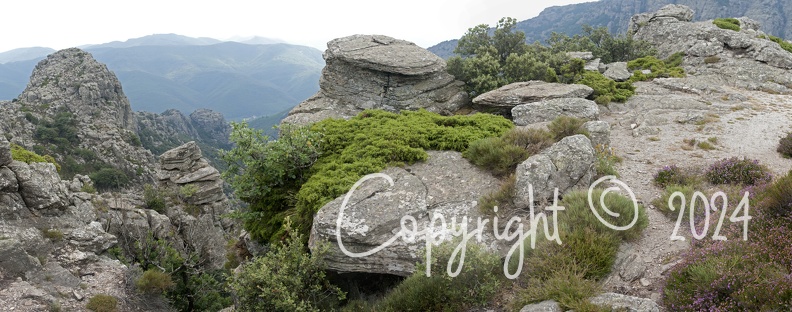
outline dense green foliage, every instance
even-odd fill
[[[678,78],[685,77],[684,69],[680,67],[684,54],[682,53],[675,53],[665,60],[660,60],[653,56],[649,56],[633,60],[628,62],[628,69],[633,70],[634,71],[633,76],[630,80],[631,82],[648,80],[656,78],[666,78],[673,77]],[[643,74],[640,70],[651,70],[651,73],[647,74]]]
[[[500,135],[514,126],[511,122],[502,117],[486,114],[446,117],[425,111],[412,112],[404,111],[400,114],[374,110],[368,110],[349,120],[328,119],[315,124],[309,129],[302,128],[282,129],[279,140],[268,142],[262,134],[241,124],[235,124],[231,139],[237,146],[223,156],[230,168],[225,175],[241,199],[250,204],[250,212],[244,215],[245,226],[255,238],[267,241],[278,241],[283,235],[282,223],[286,216],[295,215],[296,229],[302,233],[307,233],[312,222],[313,214],[326,203],[347,192],[352,185],[364,175],[381,171],[387,166],[426,160],[426,150],[448,150],[465,151],[470,143],[482,138]]]
[[[329,283],[324,273],[323,254],[327,249],[321,248],[310,253],[306,250],[301,235],[296,231],[291,230],[287,221],[286,227],[288,234],[282,244],[273,244],[270,249],[264,256],[258,257],[243,265],[242,270],[239,274],[235,274],[228,284],[229,289],[237,296],[236,311],[282,311],[286,312],[297,311],[325,311],[336,307],[339,302],[345,298],[345,294],[337,287]]]
[[[466,151],[462,155],[474,164],[487,170],[499,176],[506,176],[514,172],[517,165],[528,158],[554,143],[552,135],[547,131],[535,129],[519,129],[515,128],[505,133],[499,137],[488,137],[472,142]]]
[[[456,277],[449,277],[446,272],[449,260],[456,245],[453,241],[434,248],[432,253],[431,276],[427,277],[424,264],[418,266],[415,272],[380,300],[371,304],[361,303],[353,303],[347,306],[345,311],[468,311],[472,308],[486,304],[500,289],[505,280],[502,271],[502,262],[497,254],[489,253],[480,246],[470,242],[466,246],[464,266]],[[460,263],[457,255],[453,268]]]
[[[740,31],[741,29],[741,25],[740,21],[734,18],[717,18],[713,20],[713,24],[722,29],[724,29],[736,31]]]
[[[559,141],[565,137],[580,134],[582,134],[588,137],[589,133],[582,127],[585,123],[587,121],[579,118],[562,115],[554,119],[551,123],[547,125],[548,128],[552,134],[555,141]]]
[[[554,52],[558,53],[570,51],[587,51],[592,52],[594,58],[600,58],[602,62],[606,63],[619,62],[624,62],[643,57],[655,55],[656,51],[648,42],[635,40],[630,35],[620,34],[615,36],[607,31],[607,27],[594,27],[587,25],[583,25],[581,34],[570,37],[565,34],[553,32],[547,42]]]
[[[18,145],[13,143],[10,143],[12,159],[14,160],[24,162],[29,164],[36,162],[44,162],[51,163],[57,167],[55,168],[59,171],[62,170],[60,166],[51,155],[46,155],[42,156],[35,153],[36,152],[29,151]]]
[[[130,180],[127,174],[120,170],[111,167],[101,168],[100,170],[90,174],[89,176],[97,189],[102,191],[121,188],[129,184]]]
[[[623,102],[633,95],[634,88],[631,83],[635,81],[675,75],[679,69],[674,69],[673,74],[661,73],[641,76],[628,82],[616,82],[595,71],[584,71],[585,61],[578,59],[570,59],[565,52],[582,51],[591,51],[595,57],[601,58],[604,62],[625,61],[650,57],[656,53],[646,42],[633,40],[630,36],[614,36],[608,33],[606,27],[594,28],[584,25],[584,34],[571,37],[555,33],[548,41],[548,47],[537,43],[529,45],[524,42],[524,33],[515,30],[515,19],[505,18],[500,20],[492,35],[487,31],[488,25],[480,25],[470,29],[460,40],[454,52],[459,55],[448,59],[448,72],[466,83],[466,89],[473,97],[510,83],[532,80],[541,80],[549,82],[576,83],[588,85],[594,89],[593,99],[600,104],[607,104],[613,101]],[[635,67],[649,67],[636,62]]]
[[[145,271],[141,277],[135,282],[137,288],[141,291],[147,293],[151,293],[160,294],[171,288],[175,285],[172,280],[170,275],[161,271],[157,269],[150,269]]]

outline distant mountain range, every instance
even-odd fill
[[[321,51],[309,47],[286,44],[278,40],[259,37],[240,39],[241,42],[225,41],[209,38],[194,38],[171,34],[150,36],[81,47],[107,66],[117,75],[134,110],[160,113],[168,109],[177,109],[183,112],[190,112],[202,107],[220,112],[229,120],[276,114],[294,106],[318,91],[318,80],[324,64]],[[22,92],[36,63],[55,50],[45,48],[26,48],[0,53],[0,77],[0,99],[13,99]]]
[[[746,16],[760,22],[765,33],[788,39],[792,38],[792,1],[786,0],[770,0],[756,1],[734,0],[603,0],[562,6],[549,7],[533,18],[518,22],[516,28],[526,34],[526,41],[530,43],[537,41],[544,43],[550,36],[552,32],[565,33],[571,36],[580,33],[582,25],[603,26],[608,28],[611,33],[625,33],[630,19],[635,14],[654,11],[668,4],[677,4],[689,6],[695,11],[694,20],[700,21],[723,17],[739,17]],[[458,40],[447,40],[428,49],[434,53],[444,58],[452,56]],[[503,14],[508,17],[508,12]]]

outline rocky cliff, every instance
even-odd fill
[[[284,120],[283,123],[304,124],[315,122],[327,118],[348,118],[366,109],[381,109],[392,111],[426,109],[430,111],[445,114],[451,114],[469,102],[461,83],[445,71],[445,63],[442,59],[410,42],[379,35],[355,35],[330,41],[324,55],[326,63],[320,81],[320,90],[317,94],[295,107]]]
[[[220,216],[230,211],[229,199],[223,194],[218,171],[207,164],[194,142],[168,152],[162,155],[158,175],[162,181],[157,191],[171,196],[165,198],[167,204],[158,211],[148,209],[141,195],[112,193],[97,194],[82,192],[83,186],[93,184],[88,177],[78,176],[70,181],[60,180],[53,164],[12,161],[8,142],[0,135],[0,289],[0,306],[9,311],[41,311],[50,310],[85,311],[86,300],[96,294],[106,294],[119,298],[119,311],[136,311],[169,310],[168,306],[161,298],[144,295],[135,288],[135,282],[142,272],[136,265],[120,263],[115,257],[142,261],[147,255],[141,251],[157,250],[153,242],[164,242],[185,259],[194,259],[188,264],[193,272],[222,268],[225,261],[225,237],[234,225]]]

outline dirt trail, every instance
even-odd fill
[[[622,180],[632,189],[637,199],[646,206],[650,223],[639,240],[621,246],[614,271],[604,282],[605,290],[652,299],[659,303],[661,299],[663,276],[680,258],[681,253],[689,247],[691,236],[689,228],[683,225],[678,233],[687,239],[683,242],[670,240],[676,221],[669,218],[649,204],[660,195],[662,190],[652,184],[653,175],[663,166],[675,164],[683,168],[705,168],[717,160],[733,156],[757,159],[771,169],[775,175],[784,174],[792,168],[792,160],[783,158],[776,150],[779,139],[791,130],[792,120],[792,97],[724,87],[720,87],[715,91],[667,89],[660,83],[638,83],[637,95],[627,103],[611,105],[611,110],[602,114],[601,119],[611,123],[611,145],[624,160],[617,168]],[[711,137],[714,142],[715,150],[706,150],[688,145],[683,140],[709,141]],[[687,78],[688,83],[702,83],[696,78]]]

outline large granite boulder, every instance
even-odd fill
[[[607,68],[603,75],[615,81],[621,82],[626,81],[632,77],[632,73],[628,70],[626,62],[616,62],[607,65]]]
[[[389,240],[399,231],[402,217],[411,216],[417,220],[418,231],[427,228],[434,214],[441,214],[450,225],[453,217],[460,224],[463,216],[468,218],[468,232],[476,227],[476,218],[482,216],[477,207],[477,199],[498,188],[499,182],[492,175],[477,168],[461,157],[460,153],[448,151],[442,152],[430,151],[428,161],[400,168],[388,168],[382,172],[393,179],[394,185],[390,186],[384,178],[375,178],[367,181],[354,191],[343,212],[340,237],[345,248],[352,252],[363,252],[373,249]],[[421,237],[415,242],[407,243],[400,239],[381,251],[365,257],[348,257],[340,248],[336,239],[336,227],[339,214],[345,196],[341,196],[320,209],[314,218],[309,244],[312,250],[323,244],[329,245],[329,250],[324,257],[329,269],[340,272],[360,272],[390,274],[406,276],[414,272],[416,263],[424,261],[425,240]]]
[[[7,166],[16,175],[19,187],[19,193],[24,200],[26,206],[37,211],[63,209],[69,205],[70,194],[64,182],[60,180],[55,166],[50,163],[35,163],[27,164],[23,162],[15,161]]]
[[[599,115],[599,106],[594,102],[586,99],[578,98],[556,98],[538,102],[516,105],[511,111],[513,120],[516,125],[521,126],[542,122],[548,122],[560,116],[567,116],[585,119],[597,119]]]
[[[395,112],[403,110],[417,110],[423,108],[436,113],[452,114],[470,101],[462,88],[463,84],[445,71],[446,65],[444,60],[430,52],[410,42],[379,35],[354,35],[330,41],[324,55],[326,65],[322,73],[319,92],[293,109],[282,122],[296,124],[308,124],[327,118],[348,118],[366,109],[382,109]]]
[[[203,158],[201,150],[195,142],[191,141],[180,146],[165,152],[160,157],[160,169],[158,175],[161,187],[172,188],[192,187],[196,192],[187,198],[188,203],[195,205],[205,205],[228,200],[223,191],[223,181],[218,170],[209,164],[207,160]]]
[[[510,84],[489,92],[480,95],[473,99],[473,104],[480,107],[511,108],[521,104],[561,98],[585,98],[593,93],[593,89],[585,85],[577,84],[570,84],[550,83],[542,81],[528,81],[526,82],[519,82]]]
[[[573,135],[565,138],[538,154],[530,157],[519,165],[516,170],[516,187],[515,204],[519,207],[528,207],[531,203],[530,199],[532,194],[535,201],[551,200],[557,188],[559,196],[574,188],[589,186],[596,173],[595,168],[596,155],[590,141],[585,135]]]

